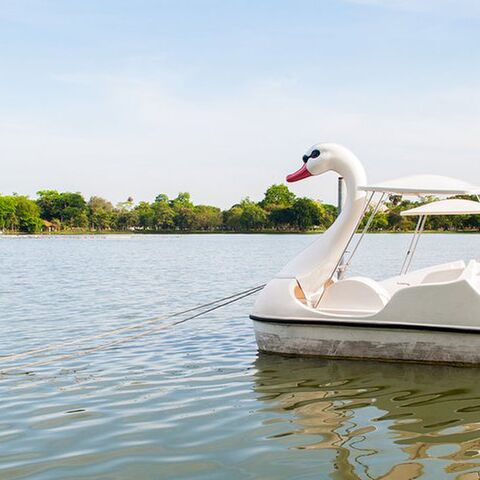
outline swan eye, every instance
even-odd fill
[[[311,158],[316,158],[320,156],[320,151],[316,149],[312,151],[312,153],[308,156],[309,155],[304,155],[302,159],[304,163],[308,163],[306,162]]]

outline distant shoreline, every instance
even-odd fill
[[[180,192],[176,198],[170,199],[164,194],[158,194],[153,202],[140,201],[137,205],[131,197],[115,206],[104,198],[93,196],[88,201],[78,192],[59,192],[55,190],[44,190],[37,192],[38,199],[33,200],[24,195],[0,195],[0,231],[11,234],[104,235],[127,234],[172,234],[176,235],[191,234],[315,234],[328,229],[340,215],[337,207],[304,197],[298,197],[283,184],[269,186],[260,202],[254,202],[247,197],[227,210],[209,205],[196,205],[191,201],[189,192]],[[362,228],[368,223],[370,232],[389,233],[410,232],[416,230],[416,219],[401,213],[435,200],[432,196],[415,202],[394,195],[390,197],[382,210],[375,208],[366,211],[358,228]],[[480,215],[460,215],[454,218],[445,215],[428,217],[424,225],[426,232],[445,233],[460,232],[469,233],[480,232]]]
[[[92,231],[86,230],[84,231],[41,232],[33,234],[18,232],[6,232],[0,233],[0,238],[11,237],[52,237],[75,236],[113,236],[128,235],[132,236],[139,235],[151,236],[158,235],[254,235],[312,235],[325,233],[325,230],[287,231],[270,230],[260,231],[155,231]],[[480,231],[468,230],[445,231],[439,230],[425,230],[422,234],[480,234]],[[401,231],[392,231],[386,230],[384,231],[371,231],[367,232],[368,235],[389,234],[395,235],[400,234],[413,234],[415,230]]]

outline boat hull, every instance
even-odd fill
[[[426,363],[443,363],[476,366],[480,364],[480,332],[430,328],[404,328],[373,325],[364,325],[354,326],[351,321],[345,325],[336,325],[325,322],[318,324],[311,322],[279,321],[253,318],[256,340],[260,351],[274,353],[294,355],[382,360],[387,361],[406,361]]]

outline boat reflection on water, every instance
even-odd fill
[[[255,389],[265,406],[264,410],[272,416],[268,423],[280,424],[281,428],[270,440],[288,437],[288,448],[293,449],[330,449],[333,453],[330,478],[347,479],[373,479],[455,478],[463,480],[480,479],[480,370],[476,368],[459,368],[443,366],[356,361],[291,358],[260,353],[256,361]]]

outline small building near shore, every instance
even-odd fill
[[[56,232],[58,228],[58,225],[47,220],[42,220],[42,231],[51,233],[52,232]]]

